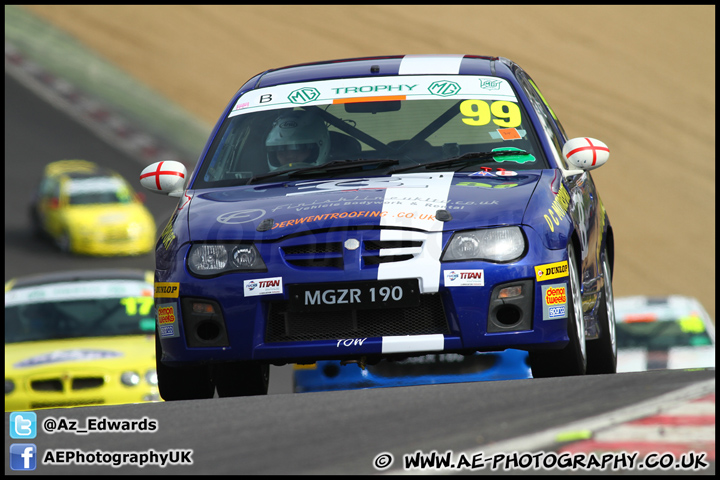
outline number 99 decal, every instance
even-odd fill
[[[460,105],[460,112],[467,118],[461,118],[465,124],[473,126],[481,126],[489,124],[491,120],[497,125],[506,128],[518,127],[521,123],[521,115],[519,107],[514,103],[506,101],[495,101],[490,105],[486,102],[481,100],[472,99],[463,101]],[[493,120],[492,116],[496,117]]]

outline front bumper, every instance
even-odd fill
[[[535,250],[531,248],[527,255],[517,263],[501,265],[484,262],[459,262],[440,264],[437,291],[422,293],[419,307],[396,309],[390,308],[367,310],[349,308],[339,312],[294,313],[287,310],[287,285],[304,283],[343,282],[371,279],[341,271],[312,276],[300,269],[278,267],[270,274],[227,274],[215,278],[199,279],[187,274],[184,265],[187,248],[177,253],[174,271],[157,271],[158,283],[178,286],[176,296],[156,297],[156,305],[164,313],[158,326],[163,353],[161,361],[169,365],[197,364],[244,360],[256,360],[277,364],[312,362],[316,360],[399,357],[438,352],[470,353],[516,349],[562,348],[567,342],[567,315],[548,318],[545,300],[549,288],[567,289],[567,276],[547,281],[536,281],[535,266],[567,261],[565,250]],[[243,282],[266,278],[282,278],[282,292],[250,297],[244,297]],[[446,273],[454,270],[482,271],[485,279],[482,286],[445,286]],[[498,298],[499,292],[507,286],[523,285],[523,298]],[[212,304],[212,313],[193,307],[195,303]],[[397,268],[399,277],[407,269]]]
[[[89,376],[86,372],[76,374],[71,372],[25,376],[12,376],[5,378],[11,380],[16,388],[10,393],[5,395],[5,411],[18,411],[94,405],[104,405],[138,403],[161,401],[157,385],[150,385],[146,383],[130,387],[120,384],[116,374],[96,372]]]
[[[71,238],[71,248],[73,253],[82,255],[99,256],[131,256],[148,254],[152,252],[155,246],[154,231],[152,235],[143,235],[134,237],[130,237],[125,234],[121,235],[96,235],[90,236],[76,235]]]

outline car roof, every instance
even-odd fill
[[[631,320],[639,315],[646,315],[655,317],[659,321],[676,319],[694,312],[709,322],[709,316],[700,302],[695,298],[681,295],[653,296],[636,295],[638,296],[615,297],[614,302],[616,318],[617,322],[623,322],[630,318]]]
[[[114,171],[100,166],[92,162],[84,160],[60,160],[46,164],[45,171],[45,175],[51,177],[66,176],[72,178],[82,178],[102,176],[113,176],[117,175]]]
[[[341,78],[402,75],[401,67],[411,64],[417,69],[411,73],[433,74],[487,75],[509,77],[511,74],[510,69],[516,66],[513,62],[503,57],[471,55],[443,55],[400,55],[348,58],[292,65],[268,70],[257,75],[243,86],[240,91],[289,83]],[[452,61],[455,66],[451,72],[447,69],[448,61]]]
[[[110,280],[138,280],[153,283],[154,273],[148,270],[124,268],[106,269],[86,270],[66,271],[38,274],[14,278],[6,282],[5,291],[7,292],[15,288],[26,287],[56,283],[76,282]]]

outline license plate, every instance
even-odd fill
[[[302,284],[288,285],[289,299],[288,311],[318,311],[414,307],[419,305],[420,295],[417,279],[398,279],[394,280],[338,283]]]

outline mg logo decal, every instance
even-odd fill
[[[291,103],[298,104],[304,104],[315,100],[320,97],[320,93],[317,89],[310,87],[306,87],[294,91],[289,94],[288,99]]]
[[[480,83],[480,88],[488,90],[499,90],[502,82],[499,80],[481,80]]]
[[[460,91],[460,87],[457,83],[450,81],[436,81],[431,84],[428,88],[431,94],[435,95],[444,96],[449,96],[456,95]]]

